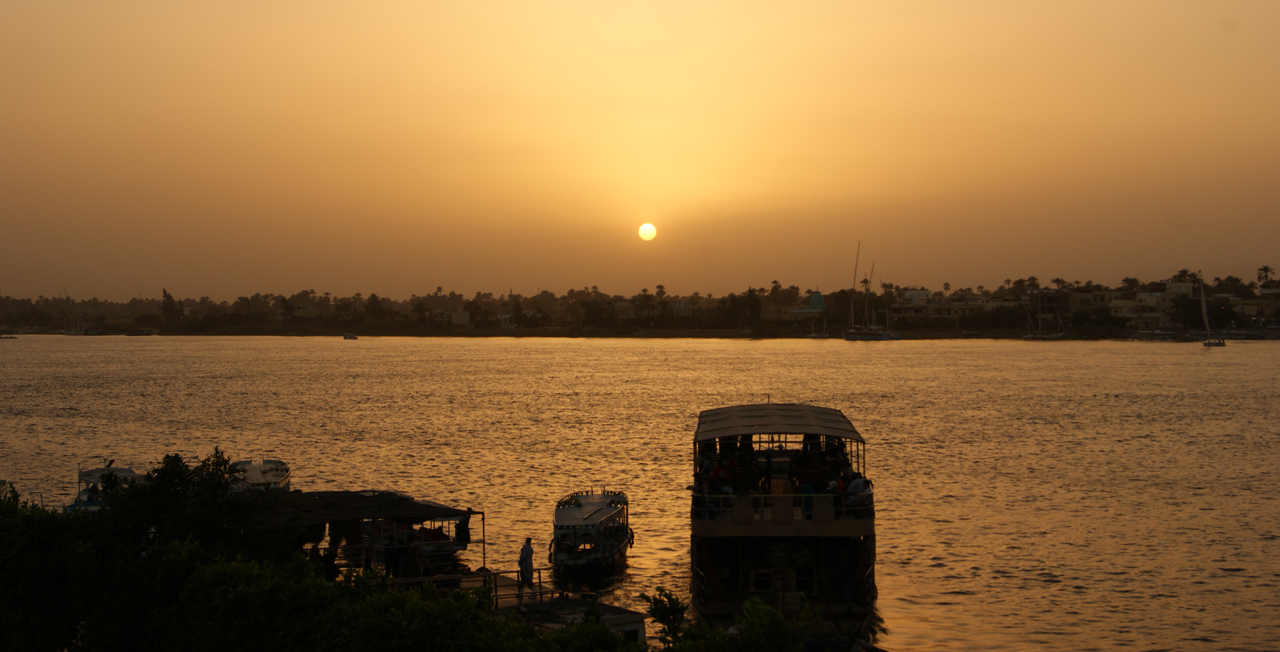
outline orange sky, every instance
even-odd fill
[[[831,289],[850,286],[856,242],[884,282],[975,287],[1029,275],[1117,283],[1121,277],[1162,278],[1182,267],[1251,278],[1259,265],[1280,266],[1280,3],[1272,2],[569,2],[197,2],[44,0],[0,4],[0,294],[119,298],[160,293],[228,299],[252,292],[332,291],[402,297],[435,289],[533,292],[591,285],[625,295],[661,283],[674,293],[735,291],[772,281]],[[643,221],[657,225],[658,239],[644,244],[635,232]]]

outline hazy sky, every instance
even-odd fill
[[[729,292],[773,281],[827,289],[851,286],[857,241],[881,280],[909,284],[972,286],[1032,275],[1117,284],[1122,276],[1159,279],[1182,267],[1251,278],[1262,263],[1280,267],[1280,2],[886,2],[502,2],[141,1],[13,0],[0,4],[0,294],[124,298],[161,292],[226,299],[253,292],[373,292],[398,298],[435,289],[533,292],[591,285],[625,295],[661,283],[671,292]],[[657,239],[642,243],[636,229],[645,221],[657,225]]]

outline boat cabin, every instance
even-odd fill
[[[282,527],[295,522],[303,527],[301,546],[334,577],[347,567],[380,567],[397,579],[466,571],[456,554],[474,544],[481,544],[481,565],[487,562],[484,547],[484,512],[468,509],[460,509],[390,491],[349,491],[288,492],[282,494],[264,523],[264,527]],[[481,536],[473,539],[470,520],[475,516],[481,517]]]

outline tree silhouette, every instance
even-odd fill
[[[1257,271],[1257,279],[1259,283],[1266,283],[1274,279],[1275,269],[1268,265],[1262,265]]]
[[[182,313],[182,308],[175,300],[172,295],[162,288],[161,312],[166,323],[172,323],[181,319]]]

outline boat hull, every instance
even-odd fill
[[[844,339],[848,341],[887,341],[900,340],[901,337],[899,333],[888,331],[875,331],[869,330],[867,331],[849,331],[845,333]]]

